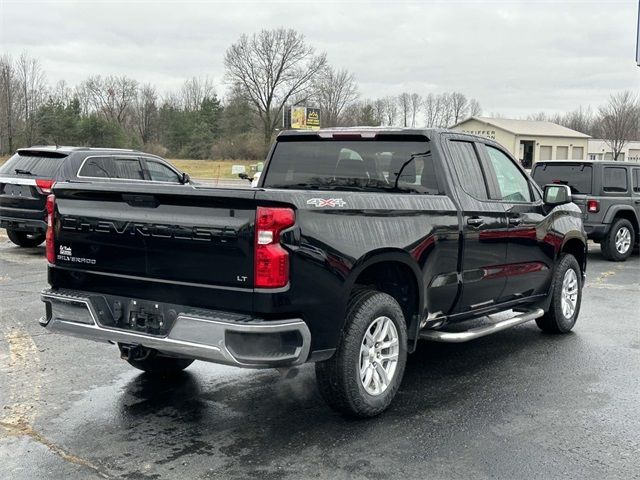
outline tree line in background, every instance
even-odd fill
[[[574,111],[563,114],[548,114],[541,112],[529,116],[528,119],[553,122],[597,138],[603,139],[611,149],[613,159],[617,160],[628,141],[640,140],[640,97],[629,90],[611,95],[607,104],[600,106],[595,112],[589,107],[580,107]]]
[[[283,111],[287,105],[304,104],[320,107],[322,127],[355,126],[449,127],[469,117],[481,115],[482,109],[478,101],[459,92],[431,93],[424,95],[406,92],[374,99],[365,99],[360,96],[355,76],[346,69],[337,69],[328,64],[326,56],[307,44],[302,34],[290,29],[275,29],[242,36],[228,48],[224,57],[225,76],[228,92],[224,98],[219,97],[209,77],[187,79],[179,90],[161,93],[153,84],[142,83],[126,76],[92,76],[73,87],[62,81],[50,86],[39,61],[25,53],[16,58],[6,55],[0,57],[0,153],[9,153],[20,147],[36,144],[79,145],[135,148],[174,158],[263,158],[275,133],[282,125]],[[565,114],[535,114],[531,119],[551,121],[611,142],[614,153],[619,152],[631,138],[640,138],[640,108],[638,98],[629,91],[612,96],[609,103],[593,112],[587,107]]]

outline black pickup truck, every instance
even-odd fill
[[[233,189],[151,184],[83,184],[71,182],[56,184],[47,202],[49,217],[46,245],[50,288],[41,293],[47,311],[40,323],[51,331],[117,344],[122,357],[133,366],[154,374],[184,369],[195,359],[252,368],[287,367],[314,361],[321,396],[336,410],[361,417],[379,414],[391,403],[403,376],[407,354],[415,350],[418,339],[460,343],[532,320],[545,332],[565,333],[573,328],[579,312],[586,265],[586,238],[579,208],[571,202],[569,186],[556,184],[540,189],[500,145],[488,139],[442,130],[374,129],[334,129],[315,132],[282,132],[274,143],[257,188]]]

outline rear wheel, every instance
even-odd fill
[[[549,333],[567,333],[574,327],[580,310],[582,291],[581,271],[577,261],[571,254],[564,254],[561,258],[554,272],[552,287],[552,297],[549,310],[541,317],[535,320],[538,326],[542,331]]]
[[[37,233],[31,233],[13,230],[7,230],[7,234],[10,240],[15,244],[21,247],[30,248],[36,247],[42,243],[45,239],[45,234]]]
[[[633,226],[629,220],[625,219],[618,219],[613,224],[611,228],[601,243],[601,250],[604,257],[609,260],[614,261],[625,261],[631,255],[635,241],[635,232]]]
[[[346,322],[339,345],[333,357],[326,361],[316,363],[316,376],[320,392],[325,401],[334,409],[344,414],[359,417],[370,417],[380,414],[388,407],[398,390],[404,373],[407,353],[407,337],[405,320],[401,309],[396,300],[388,294],[369,289],[356,291],[348,305]]]
[[[185,369],[193,363],[193,359],[180,358],[161,355],[157,350],[147,348],[140,346],[119,345],[121,355],[129,364],[138,369],[151,374],[176,373]]]

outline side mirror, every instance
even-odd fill
[[[564,204],[572,202],[572,196],[570,187],[568,185],[556,184],[550,184],[544,186],[544,194],[543,199],[545,204],[551,206],[555,206]]]
[[[182,172],[180,179],[181,183],[184,184],[188,184],[190,181],[190,177],[186,172]]]

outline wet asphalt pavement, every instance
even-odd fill
[[[404,381],[391,409],[378,418],[360,422],[342,418],[324,405],[315,386],[313,367],[304,366],[294,379],[285,379],[276,371],[244,370],[197,362],[175,379],[152,380],[119,359],[116,347],[47,333],[36,322],[44,311],[37,292],[46,286],[44,248],[20,249],[9,243],[3,231],[0,235],[0,479],[95,478],[155,479],[160,478],[234,479],[367,478],[578,478],[583,479],[640,478],[640,261],[637,254],[624,264],[604,261],[596,248],[590,253],[588,277],[580,317],[573,334],[562,336],[543,335],[533,322],[464,345],[421,343],[418,352],[410,357]]]

